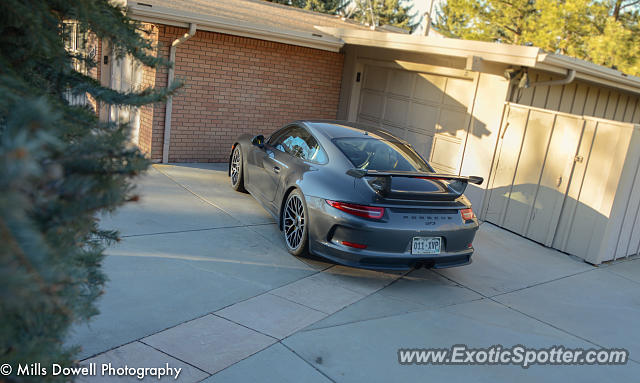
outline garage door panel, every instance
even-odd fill
[[[467,128],[467,116],[466,112],[459,111],[442,108],[440,112],[438,122],[436,126],[436,133],[458,138],[461,139],[466,136]]]
[[[569,239],[565,248],[568,253],[585,257],[589,252],[591,242],[599,243],[602,239],[602,233],[593,231],[593,228],[601,225],[606,224],[606,219],[584,205],[579,204],[576,210],[574,222],[571,230],[575,233],[592,233],[588,237],[578,238],[574,235],[569,237]]]
[[[389,85],[389,92],[393,94],[403,96],[409,98],[412,96],[414,78],[416,77],[414,73],[404,71],[394,70],[390,72],[391,79]]]
[[[409,101],[402,99],[387,97],[386,102],[384,119],[385,123],[400,127],[406,126],[407,117],[409,108]]]
[[[430,154],[432,150],[433,140],[434,139],[433,135],[424,134],[423,132],[418,132],[410,130],[406,130],[406,135],[405,139],[413,145],[416,150],[423,158],[428,159]]]
[[[445,170],[448,172],[455,172],[458,167],[460,154],[461,145],[460,141],[436,134],[434,138],[431,159],[432,166]]]
[[[471,96],[472,81],[438,75],[386,68],[367,65],[365,69],[364,82],[361,91],[360,106],[357,119],[385,129],[413,144],[418,152],[433,163],[439,170],[457,174],[460,163],[461,150],[465,140],[469,120],[467,109]],[[461,98],[457,102],[454,98]]]
[[[630,165],[636,168],[633,177],[622,178],[620,186],[624,187],[626,193],[630,195],[627,205],[623,213],[617,213],[624,217],[621,223],[620,235],[618,239],[615,254],[616,259],[630,255],[635,254],[636,250],[635,245],[631,251],[631,238],[634,231],[640,231],[640,227],[634,225],[637,220],[638,210],[640,207],[640,173],[639,160],[640,150],[630,151],[626,161]],[[635,147],[640,147],[640,134],[634,134],[630,146]],[[612,214],[616,214],[615,210]]]
[[[580,185],[580,191],[576,204],[573,221],[568,230],[566,243],[564,250],[587,259],[596,255],[604,235],[603,230],[598,229],[606,226],[609,214],[610,204],[607,204],[607,194],[614,185],[608,185],[608,180],[613,169],[615,160],[611,150],[617,141],[620,131],[620,127],[599,122],[595,127],[593,141],[585,159],[586,167],[582,179],[574,177],[575,182]]]
[[[506,113],[507,117],[506,122],[501,131],[502,136],[490,191],[489,202],[485,216],[486,219],[499,225],[503,224],[507,204],[514,176],[529,113],[527,109],[514,107],[510,107]]]
[[[435,133],[436,125],[439,115],[439,107],[413,102],[411,106],[409,116],[408,126],[416,130],[424,133],[432,137]]]
[[[578,256],[590,262],[597,263],[634,254],[640,250],[640,231],[634,229],[640,224],[640,199],[637,192],[640,186],[634,184],[639,176],[640,151],[632,151],[640,140],[633,141],[639,128],[629,124],[510,104],[507,108],[505,127],[501,130],[485,219],[539,242]]]
[[[406,131],[402,128],[395,126],[383,123],[381,128],[389,132],[396,137],[402,139],[406,139]]]
[[[414,93],[414,97],[421,100],[434,102],[438,104],[442,103],[443,99],[446,82],[446,77],[426,74],[417,74]]]
[[[555,120],[551,141],[548,148],[543,170],[527,232],[527,236],[548,246],[552,244],[556,226],[559,218],[571,171],[584,121],[579,117],[574,117],[558,115]]]
[[[359,115],[356,121],[370,126],[379,126],[380,121],[372,118],[370,118],[364,115]]]
[[[469,107],[471,100],[472,93],[469,86],[470,82],[467,80],[455,78],[448,78],[446,83],[445,92],[445,96],[443,102],[446,105],[461,107],[465,109]]]
[[[361,97],[360,114],[363,114],[373,118],[380,119],[382,116],[383,103],[384,99],[382,94],[372,92],[364,89],[361,93]]]
[[[380,92],[384,92],[386,90],[387,80],[389,69],[381,67],[371,66],[367,66],[363,85],[365,89],[375,90]]]
[[[631,234],[627,251],[628,256],[634,255],[638,255],[640,252],[640,212],[636,211],[636,218],[633,226],[635,230]]]
[[[504,226],[509,229],[519,234],[524,235],[534,201],[540,178],[555,115],[548,113],[540,112],[535,110],[530,113],[515,176],[508,203]]]
[[[596,260],[604,237],[604,229],[612,215],[612,210],[624,164],[633,129],[625,129],[615,123],[599,122],[597,126],[588,164],[583,183],[583,187],[579,201],[579,209],[593,218],[593,226],[591,226],[591,235],[585,235],[573,226],[568,243],[573,245],[577,242],[589,240],[590,246],[586,254],[576,254],[588,260]],[[610,255],[613,256],[613,250]]]
[[[582,184],[588,161],[589,153],[591,149],[597,123],[594,121],[586,121],[584,126],[579,149],[577,155],[584,159],[581,161],[575,162],[572,175],[572,181],[569,185],[564,203],[557,227],[553,247],[568,252],[567,246],[567,242],[571,228],[575,220],[575,213],[578,205]]]

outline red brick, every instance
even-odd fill
[[[239,134],[267,134],[293,120],[303,119],[336,118],[343,63],[343,54],[302,47],[210,32],[198,31],[196,35],[178,47],[176,57],[175,78],[184,80],[185,85],[173,99],[172,123],[169,160],[173,162],[214,162],[227,160],[232,142]],[[159,104],[141,108],[140,146],[155,162],[162,159],[165,105]],[[150,37],[161,45],[156,54],[168,58],[170,42],[186,33],[186,29],[156,25]],[[144,85],[161,87],[167,84],[167,69],[152,70],[146,67],[143,77]]]

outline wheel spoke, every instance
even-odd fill
[[[301,245],[303,238],[305,226],[304,207],[302,200],[296,195],[292,195],[286,202],[284,214],[284,229],[286,244],[292,249],[296,249]]]
[[[240,164],[240,152],[238,148],[237,147],[234,151],[232,159],[231,170],[231,176],[232,184],[235,185],[237,184],[239,180]]]

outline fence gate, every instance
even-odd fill
[[[610,251],[605,249],[608,236],[618,238],[618,215],[625,216],[638,166],[639,156],[633,142],[638,142],[637,128],[632,124],[569,114],[515,104],[507,102],[491,175],[488,185],[489,198],[484,211],[484,219],[542,244],[565,251],[596,263],[616,257],[616,250]]]
[[[581,116],[566,115],[556,112],[509,104],[505,121],[502,128],[496,162],[485,219],[548,246],[552,244],[577,151],[584,122]]]

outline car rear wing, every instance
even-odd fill
[[[346,173],[356,178],[371,177],[401,177],[416,178],[440,180],[460,181],[480,185],[484,182],[483,177],[475,176],[462,176],[447,174],[434,173],[401,171],[382,171],[374,170],[350,169]]]
[[[357,169],[350,169],[346,173],[356,178],[367,178],[366,181],[375,192],[382,197],[397,200],[455,200],[463,194],[468,184],[471,183],[479,185],[483,183],[484,178],[476,176],[460,176],[448,174],[421,172],[399,171],[384,171]],[[434,185],[430,187],[422,183],[416,182],[420,180],[426,180],[433,181]]]

